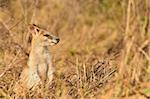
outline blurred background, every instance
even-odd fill
[[[27,62],[31,40],[28,31],[28,25],[34,23],[60,37],[60,43],[50,48],[50,50],[53,56],[53,65],[56,67],[55,78],[49,89],[45,91],[43,96],[41,96],[40,92],[36,92],[28,93],[29,97],[45,99],[117,99],[146,99],[150,98],[150,51],[149,47],[150,27],[150,0],[0,0],[0,98],[12,98],[16,96],[12,91],[15,81],[19,79],[19,76],[23,68]]]

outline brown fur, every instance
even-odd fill
[[[29,27],[29,31],[32,35],[31,50],[29,55],[28,64],[24,69],[21,74],[20,79],[15,86],[14,91],[17,93],[19,93],[19,91],[24,90],[34,89],[37,85],[41,84],[45,85],[46,82],[49,83],[51,82],[53,77],[54,67],[52,66],[51,59],[51,55],[49,51],[48,46],[51,46],[57,44],[59,42],[59,38],[55,36],[54,36],[47,31],[40,28],[35,25],[30,25]]]

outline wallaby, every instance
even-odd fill
[[[32,35],[31,48],[27,65],[23,70],[20,76],[20,80],[18,82],[15,86],[14,88],[14,92],[17,92],[22,90],[19,88],[28,89],[26,90],[32,89],[38,85],[41,84],[49,83],[51,82],[53,77],[54,67],[52,65],[51,59],[51,55],[48,48],[50,46],[57,44],[60,40],[59,38],[53,35],[49,32],[43,29],[42,29],[34,24],[30,25],[29,26],[29,33],[33,34]]]

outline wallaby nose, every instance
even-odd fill
[[[61,40],[58,38],[56,38],[57,43]]]

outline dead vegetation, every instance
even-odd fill
[[[63,99],[110,99],[114,98],[119,99],[146,99],[150,97],[150,52],[149,47],[150,19],[150,4],[149,0],[117,0],[113,1],[109,0],[69,0],[36,0],[32,1],[28,0],[0,0],[0,98],[6,98],[10,99],[15,97],[13,90],[15,83],[18,79],[23,67],[26,65],[28,57],[30,44],[30,36],[27,31],[27,25],[30,23],[34,23],[46,27],[50,31],[58,35],[61,40],[59,45],[50,48],[53,55],[53,63],[56,69],[55,78],[49,87],[42,91],[39,86],[37,90],[26,93],[27,98],[32,99]]]

